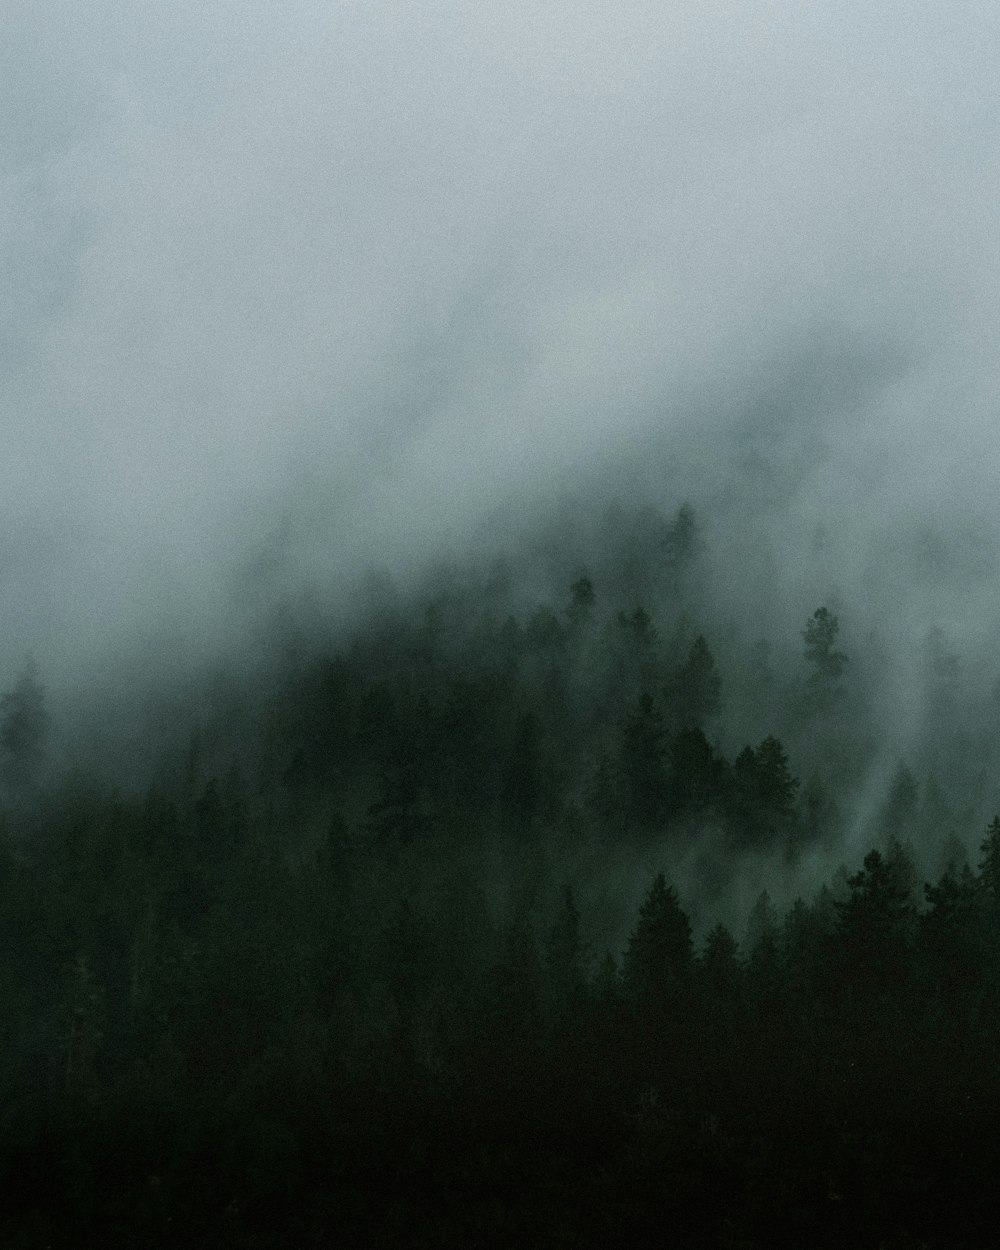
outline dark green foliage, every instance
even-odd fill
[[[986,832],[985,837],[980,847],[979,877],[980,889],[988,907],[994,914],[1000,916],[1000,815],[995,815]]]
[[[570,602],[566,610],[567,615],[572,629],[578,633],[589,628],[592,623],[596,598],[594,586],[590,578],[584,575],[572,584],[570,588]]]
[[[747,649],[698,603],[698,526],[685,506],[671,523],[653,508],[608,518],[599,551],[548,551],[549,571],[521,587],[510,567],[464,577],[445,569],[411,605],[389,587],[373,591],[371,619],[333,655],[295,636],[256,691],[204,690],[153,778],[134,793],[42,760],[45,714],[38,678],[23,679],[3,703],[0,746],[8,765],[0,821],[0,1236],[3,1246],[350,1245],[785,1245],[986,1246],[995,1241],[1000,1018],[1000,816],[987,827],[977,867],[965,855],[989,794],[987,773],[967,794],[942,762],[962,755],[918,744],[868,827],[879,848],[788,908],[786,891],[807,887],[858,811],[869,812],[884,759],[856,766],[842,739],[864,729],[836,696],[846,672],[834,617],[821,608],[805,632],[811,704],[786,652]],[[636,915],[621,901],[649,862],[667,864],[691,905],[699,942],[666,872],[656,876]],[[701,627],[726,646],[726,701]],[[909,837],[937,882],[919,887]],[[733,913],[752,882],[758,897],[747,918]],[[801,798],[793,760],[811,775]],[[726,757],[748,734],[761,743]]]
[[[887,796],[880,813],[880,832],[887,836],[899,839],[911,836],[915,829],[919,806],[919,792],[916,780],[905,764],[900,763],[895,773]]]
[[[620,833],[623,825],[623,805],[620,793],[619,773],[608,753],[602,749],[588,777],[585,798],[586,807],[602,832],[606,834]]]
[[[920,935],[923,951],[924,974],[929,980],[928,989],[952,1011],[964,1014],[976,1001],[987,965],[988,949],[988,933],[980,903],[980,895],[971,869],[966,865],[961,871],[948,871],[935,885],[925,884],[924,889],[928,910],[920,919]]]
[[[571,888],[567,885],[563,891],[559,911],[549,933],[545,947],[545,970],[550,1000],[558,1018],[565,1019],[581,1006],[585,988],[585,977],[580,918]]]
[[[701,972],[710,1000],[733,1000],[739,991],[742,978],[742,972],[739,961],[737,943],[728,928],[720,923],[713,928],[706,939],[701,961]]]
[[[539,811],[542,783],[541,738],[539,721],[536,715],[530,711],[521,714],[518,718],[514,737],[504,774],[502,799],[504,812],[508,813],[517,828],[523,832],[529,828]]]
[[[732,771],[732,807],[736,837],[742,845],[760,847],[781,845],[792,848],[797,830],[796,798],[799,781],[791,775],[786,754],[780,741],[770,734],[755,750],[746,746],[735,760]]]
[[[655,879],[640,909],[638,923],[630,937],[623,965],[623,980],[627,991],[634,1000],[643,1006],[658,1009],[667,1007],[676,1000],[678,992],[687,982],[691,971],[693,953],[691,927],[688,918],[681,908],[675,890],[666,884],[664,874],[660,873]]]
[[[812,667],[814,676],[823,680],[835,680],[841,676],[847,663],[847,657],[834,648],[839,629],[839,619],[825,607],[821,607],[814,612],[802,634],[805,645],[805,658]]]
[[[614,622],[610,622],[605,632],[606,685],[613,700],[613,707],[618,704],[623,695],[627,696],[632,692],[645,692],[658,686],[660,672],[659,635],[646,609],[639,605],[631,613],[619,612]]]
[[[682,729],[700,728],[718,714],[721,704],[720,696],[721,682],[712,654],[703,636],[699,634],[692,646],[685,662],[675,673],[667,691],[673,718]]]
[[[850,895],[846,901],[838,905],[840,934],[845,972],[864,991],[886,995],[896,995],[906,987],[916,929],[916,909],[913,897],[914,879],[912,863],[897,842],[893,843],[886,858],[874,849],[865,857],[863,869],[849,878]]]
[[[666,809],[666,755],[665,734],[662,717],[651,695],[643,694],[624,727],[620,760],[625,808],[629,818],[642,828],[651,828],[662,822]]]
[[[698,810],[722,803],[729,791],[729,769],[725,760],[717,754],[700,729],[696,728],[681,731],[671,740],[668,752],[669,770],[669,804],[677,811]]]
[[[0,698],[0,766],[6,779],[15,784],[23,784],[33,779],[43,759],[48,728],[44,689],[40,682],[35,664],[30,660],[25,666],[14,687]]]
[[[807,841],[814,843],[824,842],[830,844],[842,831],[842,820],[838,805],[830,790],[815,772],[807,781],[802,794],[802,816],[803,832]]]
[[[672,523],[667,530],[663,542],[664,553],[667,566],[676,576],[688,572],[700,550],[701,541],[694,509],[689,503],[684,503],[679,508]]]
[[[849,658],[835,648],[839,629],[839,620],[825,606],[816,610],[803,631],[804,655],[810,670],[807,680],[808,701],[818,710],[827,707],[840,693],[842,677]]]

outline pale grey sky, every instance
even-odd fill
[[[1000,287],[1000,13],[994,3],[854,2],[551,3],[347,2],[7,0],[0,21],[0,386],[3,660],[30,647],[56,676],[108,641],[155,637],[166,626],[194,639],[230,612],[228,569],[303,501],[300,562],[331,581],[359,560],[403,561],[460,538],[498,500],[555,489],[663,434],[691,458],[690,482],[711,484],[763,454],[780,467],[781,498],[745,502],[748,523],[776,511],[789,520],[778,546],[809,584],[893,587],[893,554],[926,524],[1000,538],[997,316]],[[956,612],[954,577],[928,578],[926,615]],[[960,580],[976,605],[989,603],[989,558]],[[816,572],[816,526],[834,535]]]

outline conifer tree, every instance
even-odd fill
[[[842,652],[837,650],[835,645],[839,630],[839,619],[824,606],[817,609],[808,622],[802,636],[804,643],[804,657],[811,670],[807,679],[807,704],[818,710],[826,707],[840,694],[840,682],[849,658]]]
[[[558,1015],[563,1016],[579,1005],[585,980],[582,962],[582,946],[580,932],[580,918],[571,887],[567,885],[563,890],[560,908],[545,945],[545,969],[551,997]]]
[[[630,937],[623,965],[623,977],[626,988],[634,1000],[650,1006],[664,1006],[687,981],[692,963],[692,937],[689,919],[681,908],[674,888],[667,885],[664,874],[660,872],[655,879],[640,909],[638,922]]]
[[[651,696],[647,693],[641,696],[637,707],[627,722],[624,730],[620,764],[627,810],[630,816],[640,827],[650,828],[663,818],[666,795],[665,756],[665,733],[662,718]]]
[[[43,759],[49,720],[45,705],[45,693],[34,662],[29,659],[12,689],[0,698],[0,767],[8,781],[15,784],[23,784],[33,780]]]
[[[720,704],[721,681],[713,656],[703,635],[699,634],[692,645],[686,660],[676,671],[667,692],[675,721],[682,729],[701,728],[719,712]]]

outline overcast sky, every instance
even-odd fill
[[[485,4],[447,0],[172,1],[6,0],[0,19],[0,355],[2,660],[31,648],[57,677],[104,638],[155,638],[164,624],[194,633],[227,609],[225,570],[283,523],[296,527],[304,563],[334,579],[358,558],[389,563],[459,541],[491,506],[513,495],[558,489],[664,434],[691,457],[692,481],[727,497],[723,480],[742,465],[767,463],[771,496],[734,507],[778,509],[791,520],[788,558],[834,562],[822,576],[885,591],[884,569],[930,525],[959,536],[970,567],[958,569],[948,542],[926,561],[945,612],[959,581],[987,603],[1000,527],[997,315],[1000,296],[1000,8],[988,3],[628,0]]]

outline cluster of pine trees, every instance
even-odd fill
[[[955,819],[934,830],[944,869],[923,885],[913,840],[926,818],[912,774],[901,769],[870,828],[874,846],[860,862],[834,872],[845,807],[866,762],[849,744],[860,702],[833,612],[821,607],[802,625],[796,672],[768,673],[758,650],[717,663],[709,625],[697,624],[699,531],[688,507],[671,519],[639,513],[628,536],[565,579],[561,601],[530,603],[505,565],[478,579],[446,578],[415,603],[383,593],[355,635],[331,645],[294,638],[252,683],[217,681],[192,733],[139,792],[125,792],[90,771],[41,758],[47,723],[38,676],[30,670],[0,705],[0,744],[8,760],[0,864],[0,1242],[12,1246],[598,1245],[614,1244],[939,1246],[991,1244],[1000,1074],[1000,818],[988,826],[970,866]],[[742,926],[710,919],[748,872],[770,866],[784,883],[819,855],[831,870],[782,912],[763,891]],[[726,705],[743,698],[783,705],[783,718],[757,742],[726,751]],[[783,743],[786,733],[809,737],[828,772],[801,785]]]

